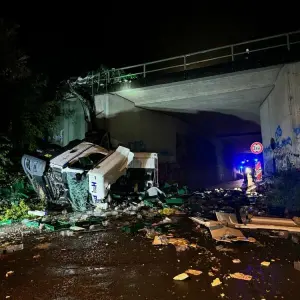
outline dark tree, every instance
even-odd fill
[[[35,149],[38,140],[44,138],[54,124],[56,117],[59,113],[56,86],[49,84],[49,80],[45,75],[32,72],[28,66],[28,58],[22,51],[18,43],[18,26],[1,20],[0,25],[0,97],[2,101],[1,117],[0,119],[1,133],[9,137],[13,144],[14,148],[20,150],[26,148]]]

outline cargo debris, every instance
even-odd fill
[[[261,266],[267,267],[270,266],[270,262],[264,261],[262,263],[261,261]]]
[[[222,284],[222,283],[219,278],[216,278],[216,280],[215,278],[211,284],[212,287],[218,286]]]
[[[241,241],[246,242],[255,242],[255,239],[251,238],[246,238],[240,230],[235,229],[222,225],[222,223],[217,221],[207,220],[206,220],[202,218],[190,217],[190,219],[196,223],[204,226],[208,228],[209,229],[213,239],[217,241],[227,242],[228,243]]]
[[[15,273],[13,272],[15,271],[8,271],[6,274],[6,278],[7,278]]]
[[[247,281],[251,281],[252,280],[252,276],[251,275],[247,275],[242,273],[237,272],[237,273],[230,274],[230,277],[236,279]]]
[[[217,212],[216,214],[218,221],[223,223],[230,227],[244,229],[264,229],[284,231],[295,232],[300,232],[300,226],[298,225],[291,219],[264,217],[255,217],[249,218],[248,224],[241,224],[239,223],[235,214],[229,213]]]
[[[198,270],[190,269],[189,269],[184,272],[191,275],[193,275],[198,276],[202,274],[203,272]]]
[[[180,281],[181,281],[185,280],[189,278],[189,275],[185,273],[182,273],[178,275],[173,278],[173,280]]]

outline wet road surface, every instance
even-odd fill
[[[56,233],[42,235],[30,237],[24,240],[24,250],[0,255],[0,299],[54,299],[58,300],[89,299],[151,299],[261,299],[298,299],[300,283],[300,272],[294,269],[293,262],[300,259],[300,246],[289,239],[273,238],[267,235],[244,232],[247,236],[252,235],[261,243],[253,244],[228,244],[214,243],[205,229],[200,232],[195,232],[195,225],[184,218],[174,236],[187,238],[191,242],[199,244],[200,249],[189,249],[183,252],[176,252],[174,245],[162,246],[152,246],[152,240],[146,239],[142,233],[134,235],[122,233],[119,228],[89,233],[80,233],[70,237],[63,237]],[[186,281],[176,282],[172,278],[190,268],[204,272],[199,276],[192,276]],[[226,279],[229,273],[240,272],[254,276],[252,280],[248,282],[235,279]],[[211,287],[211,282],[217,277],[222,281],[222,285],[215,287]],[[263,261],[268,261],[272,264],[268,267],[263,267],[259,264]],[[233,264],[231,259],[241,259],[241,264]],[[216,276],[212,277],[207,274],[213,269]],[[15,272],[6,278],[7,271]]]

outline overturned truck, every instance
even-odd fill
[[[41,199],[50,203],[61,204],[71,203],[73,210],[83,211],[89,206],[94,206],[107,207],[107,201],[112,185],[116,188],[121,185],[117,182],[125,182],[126,189],[130,191],[144,190],[152,186],[157,186],[158,182],[157,173],[157,153],[133,153],[128,148],[120,146],[114,151],[109,151],[104,148],[89,142],[82,142],[70,149],[65,148],[59,151],[41,151],[33,155],[24,155],[22,158],[22,166],[38,195]]]

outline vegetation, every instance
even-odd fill
[[[37,73],[30,69],[28,58],[18,45],[18,26],[4,21],[0,20],[0,98],[6,101],[0,120],[0,219],[18,219],[26,216],[29,208],[34,209],[37,205],[34,200],[33,196],[33,190],[25,177],[22,173],[20,162],[20,156],[24,151],[36,149],[39,142],[48,136],[48,132],[55,126],[55,121],[59,112],[59,97],[57,86],[49,84],[48,78],[43,74]]]
[[[36,201],[36,196],[34,191],[32,187],[28,182],[27,178],[23,175],[18,174],[14,174],[14,177],[5,183],[0,184],[0,220],[6,220],[10,219],[15,220],[22,219],[28,217],[28,210],[33,209],[31,210],[38,209],[40,210],[45,209],[45,203],[41,203],[41,200]]]
[[[5,207],[4,213],[0,215],[0,220],[20,220],[29,217],[28,212],[30,209],[30,207],[26,204],[24,200],[21,200],[20,203],[16,204],[12,204],[11,206]]]
[[[50,84],[48,79],[45,75],[36,73],[29,68],[28,58],[18,46],[17,40],[18,32],[17,33],[18,26],[1,21],[0,22],[0,94],[1,98],[6,100],[5,113],[1,118],[0,124],[2,132],[11,140],[14,150],[22,151],[24,148],[34,150],[37,146],[38,141],[44,138],[49,130],[55,125],[55,121],[59,111],[59,105],[57,87]]]
[[[300,211],[300,172],[296,170],[292,171],[289,171],[278,174],[274,176],[272,186],[271,184],[270,189],[267,193],[267,198],[269,206],[286,208],[289,211]]]

